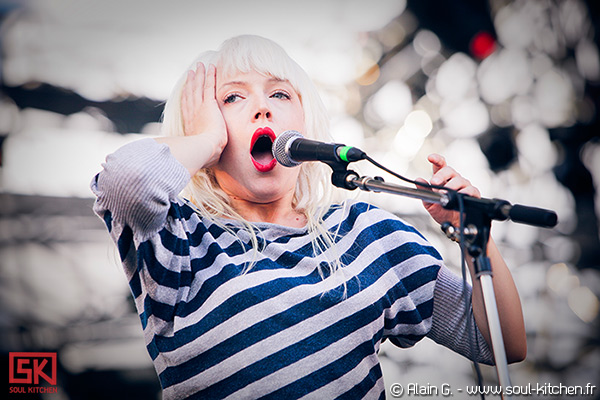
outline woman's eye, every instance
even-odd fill
[[[290,95],[285,92],[281,91],[277,91],[279,92],[275,92],[271,97],[279,99],[284,99],[288,100],[291,98]]]
[[[232,103],[236,101],[237,101],[238,97],[239,98],[241,97],[237,94],[230,94],[225,98],[223,102],[226,104]]]

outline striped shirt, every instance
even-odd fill
[[[463,282],[445,267],[439,254],[415,229],[390,213],[362,202],[351,202],[344,206],[332,206],[324,217],[324,226],[333,231],[339,228],[335,249],[345,267],[330,275],[326,264],[334,248],[316,255],[306,228],[294,228],[266,223],[258,223],[259,255],[249,251],[250,236],[238,222],[222,220],[228,230],[201,216],[178,194],[189,181],[189,173],[171,154],[167,146],[149,138],[126,145],[107,157],[102,171],[92,180],[92,189],[97,197],[94,210],[104,221],[117,246],[142,325],[147,347],[160,380],[164,399],[198,399],[303,398],[326,399],[385,398],[385,390],[378,358],[379,345],[387,338],[399,347],[410,347],[426,336],[470,358],[490,364],[491,353],[469,314],[464,312]],[[471,354],[467,317],[471,319],[477,355]],[[255,264],[247,273],[244,269],[255,257]]]

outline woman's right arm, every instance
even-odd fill
[[[181,100],[181,109],[185,136],[163,137],[155,139],[160,143],[164,143],[168,145],[173,155],[188,171],[192,177],[202,168],[210,167],[218,161],[223,150],[227,143],[227,134],[226,125],[216,99],[216,68],[211,64],[206,72],[203,64],[199,63],[196,71],[189,70],[183,90]]]
[[[224,121],[215,98],[215,81],[216,71],[214,66],[209,67],[206,79],[203,65],[199,63],[197,71],[189,71],[182,95],[181,105],[185,136],[144,139],[126,145],[107,157],[103,170],[92,180],[92,190],[97,197],[95,208],[96,213],[106,220],[111,220],[129,226],[142,235],[151,234],[164,225],[170,204],[198,170],[212,165],[218,161],[223,148],[227,142],[227,134]]]

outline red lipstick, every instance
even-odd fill
[[[269,172],[274,168],[277,162],[272,155],[272,144],[276,137],[276,136],[272,129],[268,127],[258,128],[254,133],[251,139],[250,150],[251,159],[256,169],[260,172]]]

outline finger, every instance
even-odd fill
[[[206,80],[205,75],[206,74],[205,67],[203,63],[199,62],[197,65],[197,69],[196,71],[193,90],[194,96],[194,100],[197,106],[203,103],[203,88]]]
[[[204,82],[203,91],[203,96],[205,101],[216,100],[216,67],[212,64],[210,64],[207,71],[206,78]]]
[[[446,185],[449,181],[455,177],[460,176],[452,167],[446,166],[434,173],[431,179],[431,182],[433,185],[442,186]]]
[[[471,184],[466,178],[465,178],[459,175],[453,177],[445,183],[444,187],[450,189],[457,191],[459,191],[472,185]]]
[[[419,178],[415,179],[416,184],[417,183],[421,183],[425,186],[417,185],[416,185],[418,189],[426,190],[429,191],[433,191],[433,188],[431,188],[429,182],[422,178]],[[436,203],[429,202],[425,200],[421,200],[426,209],[428,209]]]
[[[476,187],[472,186],[467,186],[459,191],[459,193],[465,194],[473,197],[480,198],[481,198],[481,194],[479,190]]]
[[[456,191],[460,193],[479,198],[481,195],[479,191],[476,187],[472,185],[470,181],[465,178],[461,176],[457,176],[446,183],[445,187]]]
[[[427,190],[432,191],[432,189],[429,185],[429,181],[428,183],[425,179],[419,177],[415,179],[415,182],[424,184],[422,185],[416,185],[417,187],[418,188]]]
[[[182,94],[181,99],[181,107],[182,113],[184,117],[188,117],[193,107],[192,100],[192,89],[194,77],[194,73],[191,69],[187,73],[187,75]]]
[[[193,71],[189,70],[188,70],[186,75],[186,79],[183,86],[182,91],[181,99],[182,103],[187,102],[188,89],[190,85],[190,83],[193,78]]]
[[[436,173],[447,165],[446,161],[444,157],[436,153],[432,153],[427,158],[430,163],[432,163],[433,171],[434,175]]]

